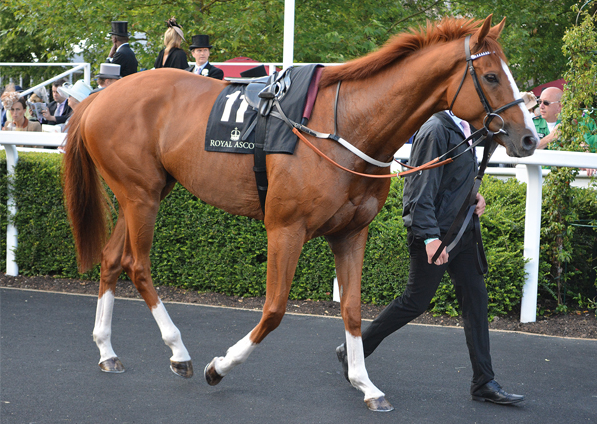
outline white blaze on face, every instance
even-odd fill
[[[525,125],[532,133],[536,140],[539,140],[539,137],[536,131],[535,126],[533,123],[531,114],[526,108],[524,102],[518,104],[525,118]],[[511,86],[513,93],[514,98],[517,99],[523,98],[506,63],[502,59],[502,67],[504,72],[507,76]]]

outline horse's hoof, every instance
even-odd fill
[[[99,363],[99,365],[100,369],[104,372],[113,373],[122,373],[125,371],[124,367],[122,363],[119,359],[118,357],[113,357]]]
[[[206,365],[204,372],[204,375],[206,380],[209,385],[214,386],[218,384],[223,378],[223,376],[220,376],[217,372],[215,368],[215,357],[210,363]]]
[[[377,412],[389,412],[394,410],[394,407],[386,400],[384,396],[380,396],[382,397],[365,400],[365,404],[366,403],[369,410]]]
[[[194,374],[193,368],[191,360],[187,361],[179,362],[171,360],[171,365],[170,367],[173,372],[178,375],[185,378],[191,378]]]

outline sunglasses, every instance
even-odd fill
[[[542,100],[538,98],[537,97],[537,101],[539,105],[543,104],[544,106],[548,106],[553,103],[558,103],[561,101],[556,101],[550,102],[546,100]]]

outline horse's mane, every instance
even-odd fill
[[[484,21],[482,20],[445,18],[438,22],[427,21],[426,27],[421,26],[417,29],[411,27],[408,32],[395,35],[380,49],[363,57],[352,60],[343,65],[327,67],[320,80],[320,87],[325,87],[341,81],[366,79],[393,63],[406,57],[416,51],[437,43],[445,43],[462,38],[469,34],[474,34]],[[475,52],[488,50],[496,53],[505,61],[505,56],[494,34],[490,32],[481,45],[476,47]]]

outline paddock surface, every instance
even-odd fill
[[[260,312],[193,305],[168,303],[167,308],[193,358],[195,377],[186,380],[169,371],[170,350],[163,344],[157,325],[143,301],[116,299],[113,322],[113,344],[127,371],[122,374],[103,374],[97,365],[99,353],[92,339],[96,297],[2,288],[0,292],[0,392],[2,424],[109,423],[308,423],[508,423],[597,423],[597,340],[580,340],[491,331],[493,365],[497,378],[507,391],[526,395],[527,399],[522,405],[508,407],[472,401],[469,394],[471,371],[462,328],[409,325],[387,339],[367,361],[368,374],[397,410],[389,413],[374,413],[367,410],[362,395],[345,381],[333,350],[345,337],[341,319],[287,314],[278,329],[267,337],[245,363],[236,368],[215,387],[209,387],[203,378],[203,367],[248,333],[260,319]]]

